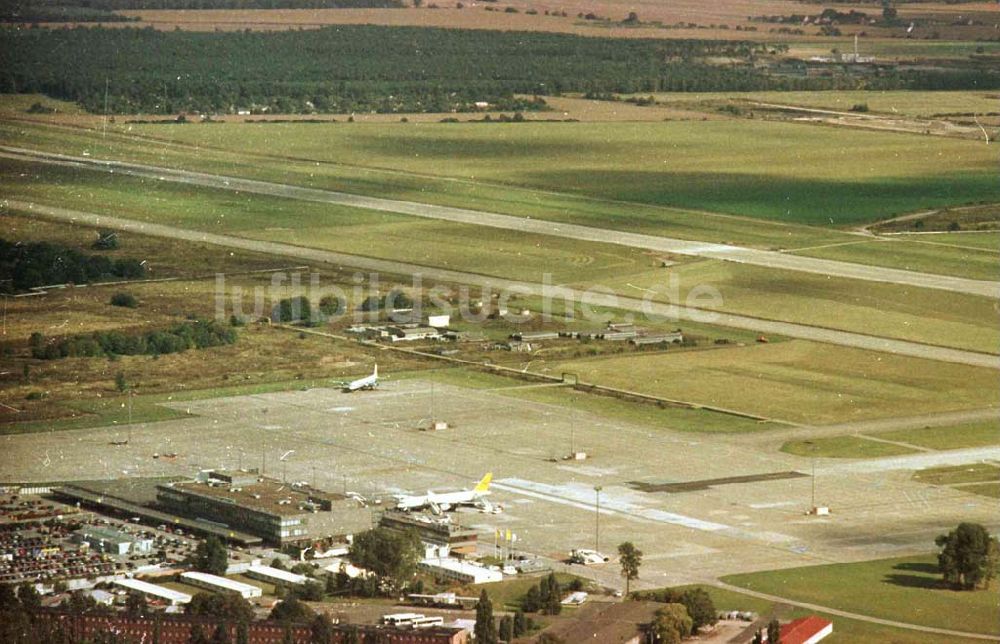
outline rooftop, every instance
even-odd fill
[[[114,584],[128,589],[137,591],[165,599],[173,603],[188,603],[192,599],[191,595],[170,589],[166,587],[130,578],[114,580]]]
[[[305,583],[308,579],[306,576],[293,573],[268,566],[260,565],[251,565],[248,572],[294,584],[300,584]]]
[[[578,619],[557,624],[550,629],[552,633],[567,642],[600,642],[604,644],[617,644],[630,641],[642,632],[646,626],[653,621],[656,611],[664,606],[655,602],[637,601],[627,601],[616,603],[589,603],[578,609],[580,615]]]
[[[299,515],[313,511],[305,504],[340,501],[347,499],[343,495],[331,494],[303,485],[287,483],[272,479],[262,478],[256,482],[242,485],[232,485],[212,478],[207,482],[188,481],[160,487],[164,489],[174,489],[204,497],[226,501],[239,506],[283,516]]]
[[[113,528],[100,526],[86,526],[76,531],[77,534],[94,538],[113,543],[131,543],[140,538],[128,534]]]
[[[832,622],[814,615],[798,619],[781,626],[781,632],[780,639],[783,644],[803,644],[809,642],[818,642],[832,632]]]
[[[206,583],[240,593],[255,590],[260,590],[259,587],[237,581],[224,577],[196,571],[189,571],[181,574],[181,579],[189,579]]]

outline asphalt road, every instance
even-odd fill
[[[298,259],[320,264],[328,264],[365,271],[402,275],[419,275],[425,280],[488,286],[494,289],[526,295],[548,295],[554,301],[565,299],[576,302],[585,302],[594,307],[606,307],[635,312],[649,317],[706,323],[747,330],[767,335],[778,335],[838,345],[982,367],[1000,369],[1000,356],[810,326],[672,305],[616,295],[582,291],[565,287],[501,279],[474,274],[401,262],[364,257],[293,245],[204,232],[18,201],[8,200],[0,202],[0,207],[32,212],[46,218],[117,229],[142,234],[208,244]]]
[[[715,243],[684,240],[457,208],[406,201],[394,200],[204,173],[57,154],[0,145],[0,157],[101,170],[114,173],[230,190],[404,214],[412,216],[582,240],[609,243],[659,252],[702,257],[792,271],[942,290],[1000,299],[1000,282],[976,280],[808,257]]]

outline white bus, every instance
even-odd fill
[[[431,628],[444,625],[444,618],[440,616],[432,616],[430,617],[421,617],[413,620],[411,623],[412,628],[416,629],[427,628]]]
[[[391,614],[383,615],[382,620],[382,624],[386,625],[399,627],[406,626],[410,626],[417,620],[426,618],[423,614],[411,613],[399,613],[397,614]]]

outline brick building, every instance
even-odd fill
[[[148,644],[188,644],[193,629],[198,628],[210,639],[222,621],[216,618],[161,614],[142,617],[130,617],[120,613],[101,614],[91,613],[78,614],[58,609],[41,610],[33,614],[34,623],[62,630],[70,642],[86,641],[100,634],[112,633],[123,642],[144,642]],[[467,644],[468,635],[464,630],[440,627],[418,630],[396,629],[366,625],[335,625],[333,635],[327,644],[344,644],[351,630],[356,630],[361,644]],[[256,621],[246,625],[246,640],[251,644],[284,644],[288,635],[295,644],[315,644],[309,625],[286,625],[272,621]],[[230,641],[236,641],[238,625],[227,622]]]

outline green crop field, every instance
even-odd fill
[[[818,424],[894,416],[903,408],[910,414],[983,407],[1000,401],[994,370],[949,364],[794,340],[785,343],[730,348],[723,350],[577,360],[552,366],[552,370],[577,372],[581,380],[672,398],[733,409],[775,419]]]
[[[730,576],[722,579],[726,582],[743,588],[865,615],[927,626],[994,635],[1000,634],[1000,623],[997,619],[998,597],[995,583],[992,589],[972,592],[953,591],[943,586],[934,555],[880,560],[858,563],[826,565]]]

